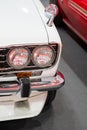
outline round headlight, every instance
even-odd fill
[[[15,68],[15,69],[19,69],[24,68],[27,64],[28,66],[28,64],[30,60],[29,55],[29,51],[25,48],[16,48],[12,50],[11,50],[8,55],[8,61],[10,65],[11,66]]]
[[[42,47],[38,47],[33,50],[33,56],[32,54],[33,58],[32,56],[33,62],[34,64],[39,67],[45,67],[49,66],[53,63],[55,56],[55,54],[54,49],[49,46],[40,46]]]

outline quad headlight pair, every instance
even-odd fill
[[[33,64],[38,67],[46,67],[51,65],[54,61],[55,57],[55,53],[54,49],[50,46],[44,45],[46,46],[40,46],[35,48],[32,52],[32,55],[31,53],[29,49],[30,48],[23,47],[25,48],[21,47],[15,48],[11,50],[10,51],[8,55],[8,61],[9,65],[15,68],[16,69],[21,69],[29,65],[29,64],[32,59]]]

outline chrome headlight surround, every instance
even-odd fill
[[[48,45],[42,45],[44,46],[39,46],[34,49],[32,53],[32,60],[34,64],[38,67],[46,67],[51,66],[55,59],[55,52],[53,48],[54,47],[52,47]]]
[[[10,50],[7,56],[8,62],[9,65],[15,69],[21,69],[28,65],[30,61],[30,50],[29,52],[28,48],[18,47],[16,48],[14,48]]]

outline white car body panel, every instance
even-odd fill
[[[62,48],[62,43],[58,32],[55,26],[54,27],[54,23],[53,26],[49,27],[47,24],[48,18],[46,16],[46,14],[45,14],[43,5],[40,4],[42,3],[38,0],[34,0],[35,4],[36,5],[41,17],[42,17],[42,19],[46,29],[48,37],[48,42],[50,43],[54,42],[52,43],[57,43],[59,45],[60,49],[59,52],[60,50],[58,60],[57,61],[54,67],[53,67],[49,69],[44,70],[44,71],[41,76],[43,77],[51,75],[49,76],[53,76],[55,73],[57,71],[60,59]]]
[[[0,2],[0,43],[2,47],[12,45],[28,43],[34,44],[35,43],[42,43],[42,45],[44,40],[44,43],[48,43],[47,33],[46,32],[44,25],[41,18],[33,1],[34,0],[12,0],[14,1],[10,0],[6,1],[4,0]]]
[[[60,44],[61,47],[61,40],[58,32],[55,26],[54,27],[54,23],[53,26],[48,26],[47,23],[49,19],[48,20],[47,16],[44,11],[45,10],[43,4],[42,6],[40,0],[32,0],[34,1],[37,8],[39,12],[45,26],[47,32],[49,44],[50,43],[54,42]]]
[[[41,112],[44,106],[47,96],[47,92],[40,92],[42,93],[38,92],[33,92],[32,94],[31,92],[30,98],[27,100],[23,101],[22,102],[20,98],[18,103],[14,97],[9,97],[8,95],[7,99],[8,97],[8,103],[7,101],[5,102],[6,99],[2,99],[3,101],[4,102],[0,101],[0,121],[4,121],[9,120],[28,118],[36,116]]]
[[[60,37],[54,25],[54,23],[52,27],[49,27],[47,24],[48,19],[45,14],[43,5],[41,4],[40,0],[7,0],[9,1],[2,0],[4,1],[0,1],[0,48],[2,48],[12,46],[20,46],[25,44],[26,45],[45,45],[51,43],[57,43],[59,47],[59,55],[55,64],[55,65],[47,69],[44,69],[44,70],[40,76],[38,76],[28,77],[31,79],[37,79],[42,78],[42,81],[44,81],[44,77],[49,77],[54,76],[58,68],[59,62],[60,59],[62,46]],[[20,108],[21,102],[20,102],[18,107],[17,103],[19,99],[19,102],[21,100],[19,95],[18,94],[17,97],[17,101],[14,97],[0,97],[0,121],[10,120],[17,119],[33,117],[38,115],[42,110],[46,101],[47,97],[47,91],[43,92],[41,92],[35,91],[37,92],[32,92],[30,96],[27,100],[27,106],[23,104],[26,103],[25,100]],[[12,77],[8,77],[8,80],[13,81],[17,79],[16,75]],[[6,77],[1,76],[0,79],[0,81],[5,81],[7,80]]]
[[[0,13],[2,13],[2,10],[4,10],[3,12],[6,14],[0,15],[0,16],[2,20],[0,20],[1,29],[0,30],[0,39],[1,47],[10,46],[22,45],[26,44],[26,45],[30,44],[33,45],[37,45],[38,42],[38,45],[52,43],[58,43],[60,47],[61,45],[61,40],[56,28],[55,28],[54,24],[52,27],[49,27],[47,24],[48,19],[45,14],[43,5],[41,3],[39,0],[26,0],[26,3],[24,0],[20,1],[20,0],[13,1],[9,0],[9,2],[8,9],[6,3],[4,6],[4,0],[2,2],[2,4],[0,4],[1,8],[0,9],[1,10]],[[45,77],[45,75],[49,76],[49,73],[51,77],[52,76],[54,75],[58,67],[59,62],[60,58],[60,55],[58,59],[58,60],[54,68],[51,68],[47,70],[42,73],[42,77]],[[8,15],[9,17],[10,18],[6,19]],[[61,50],[59,54],[61,55]],[[6,22],[4,21],[7,20]],[[5,32],[4,30],[5,27]],[[59,48],[62,49],[61,47]],[[6,9],[5,7],[6,5]],[[7,25],[6,23],[7,21]],[[44,40],[44,44],[43,42]],[[34,76],[33,78],[35,78]]]

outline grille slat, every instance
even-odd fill
[[[5,49],[1,48],[0,49],[0,69],[1,71],[6,68],[8,68],[8,65],[6,60],[6,56],[8,52],[8,49],[4,48]]]
[[[0,57],[0,62],[6,61],[6,57]]]

